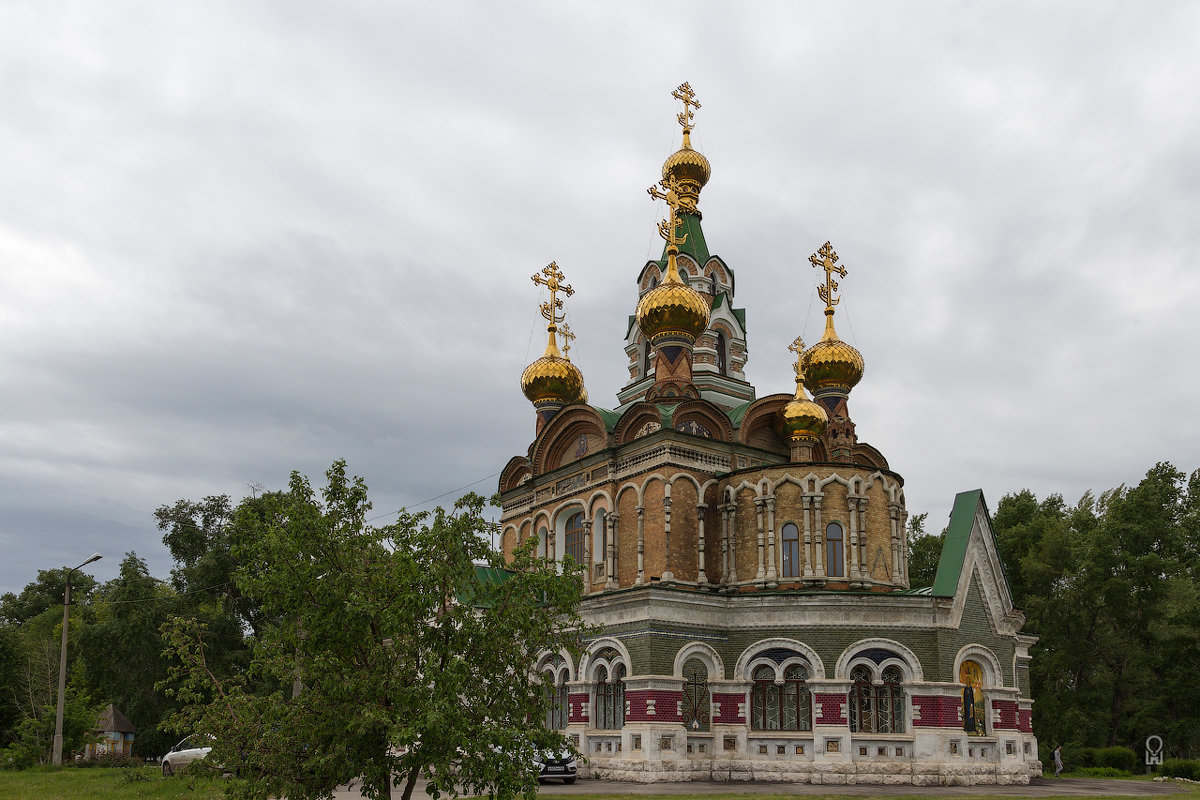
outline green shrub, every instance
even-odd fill
[[[1073,770],[1098,766],[1094,758],[1095,749],[1083,746],[1077,743],[1067,743],[1062,746],[1062,756],[1065,768],[1069,770]],[[1050,765],[1053,770],[1053,747],[1047,754],[1042,763]]]
[[[1118,778],[1131,777],[1131,772],[1111,767],[1084,767],[1071,771],[1071,776],[1098,778]]]
[[[1111,768],[1131,773],[1138,767],[1139,760],[1137,755],[1131,748],[1119,747],[1099,748],[1093,752],[1095,766]]]
[[[109,767],[126,768],[140,766],[141,762],[128,755],[117,753],[107,752],[95,756],[89,759],[82,759],[74,760],[64,765],[76,768],[86,768]]]
[[[1169,777],[1176,777],[1185,778],[1191,780],[1200,781],[1200,760],[1170,759],[1166,759],[1161,768],[1162,775]]]

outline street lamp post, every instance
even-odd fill
[[[67,572],[65,585],[64,598],[63,628],[62,632],[55,733],[53,741],[53,766],[58,767],[62,766],[63,727],[68,633],[70,598],[70,581],[72,573],[93,562],[102,558],[101,554],[95,553],[82,563]]]

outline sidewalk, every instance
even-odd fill
[[[756,782],[716,782],[638,783],[602,780],[582,779],[570,786],[555,782],[542,785],[539,794],[549,796],[583,795],[587,794],[622,795],[784,794],[801,796],[807,795],[890,796],[916,795],[938,797],[979,796],[1022,798],[1038,798],[1067,796],[1112,797],[1160,797],[1186,791],[1180,784],[1167,782],[1074,778],[1035,778],[1027,786],[1000,786],[992,785],[935,787],[907,785],[826,785]],[[338,790],[334,800],[361,800],[362,794],[353,786]],[[420,781],[414,789],[413,800],[425,800],[424,781]]]

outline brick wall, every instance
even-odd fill
[[[819,712],[815,720],[815,724],[822,725],[845,725],[849,723],[846,717],[847,695],[839,693],[838,694],[819,693],[815,695],[815,704]]]
[[[568,704],[569,722],[587,722],[588,718],[585,708],[589,700],[589,695],[586,693],[572,693],[569,696]]]
[[[946,696],[912,696],[913,710],[913,727],[936,727],[961,728],[961,698]]]
[[[744,693],[731,694],[714,692],[712,696],[713,704],[713,722],[720,724],[746,724],[744,709],[738,710],[745,702],[746,697]]]
[[[682,722],[680,707],[682,700],[682,692],[663,690],[637,690],[625,692],[628,706],[626,722]]]
[[[994,720],[993,727],[998,730],[1002,729],[1019,730],[1019,715],[1018,706],[1016,701],[999,700],[992,700],[992,707],[994,711]]]
[[[1018,710],[1018,728],[1021,732],[1028,733],[1032,733],[1032,711],[1027,709]]]

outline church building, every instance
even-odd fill
[[[556,688],[546,724],[567,733],[587,759],[583,775],[640,781],[743,780],[933,785],[1026,783],[1042,769],[1031,725],[1029,650],[1036,638],[1020,634],[1025,615],[1014,607],[981,491],[957,494],[934,586],[910,586],[904,480],[879,450],[860,439],[849,396],[865,374],[863,354],[839,337],[835,323],[841,280],[849,273],[828,241],[810,257],[825,308],[824,333],[816,343],[760,342],[795,352],[795,392],[759,397],[743,371],[750,355],[745,310],[735,307],[734,269],[708,248],[698,202],[712,167],[689,140],[699,102],[686,82],[672,95],[681,102],[682,147],[667,159],[651,195],[666,202],[663,255],[635,273],[638,298],[623,340],[629,378],[612,410],[591,404],[561,328],[563,297],[574,293],[554,262],[532,278],[550,292],[541,309],[549,330],[545,354],[524,369],[520,385],[536,411],[536,434],[526,453],[511,459],[500,476],[501,545],[506,553],[534,536],[539,555],[583,566],[582,616],[593,629],[578,652],[547,653],[539,665]]]

